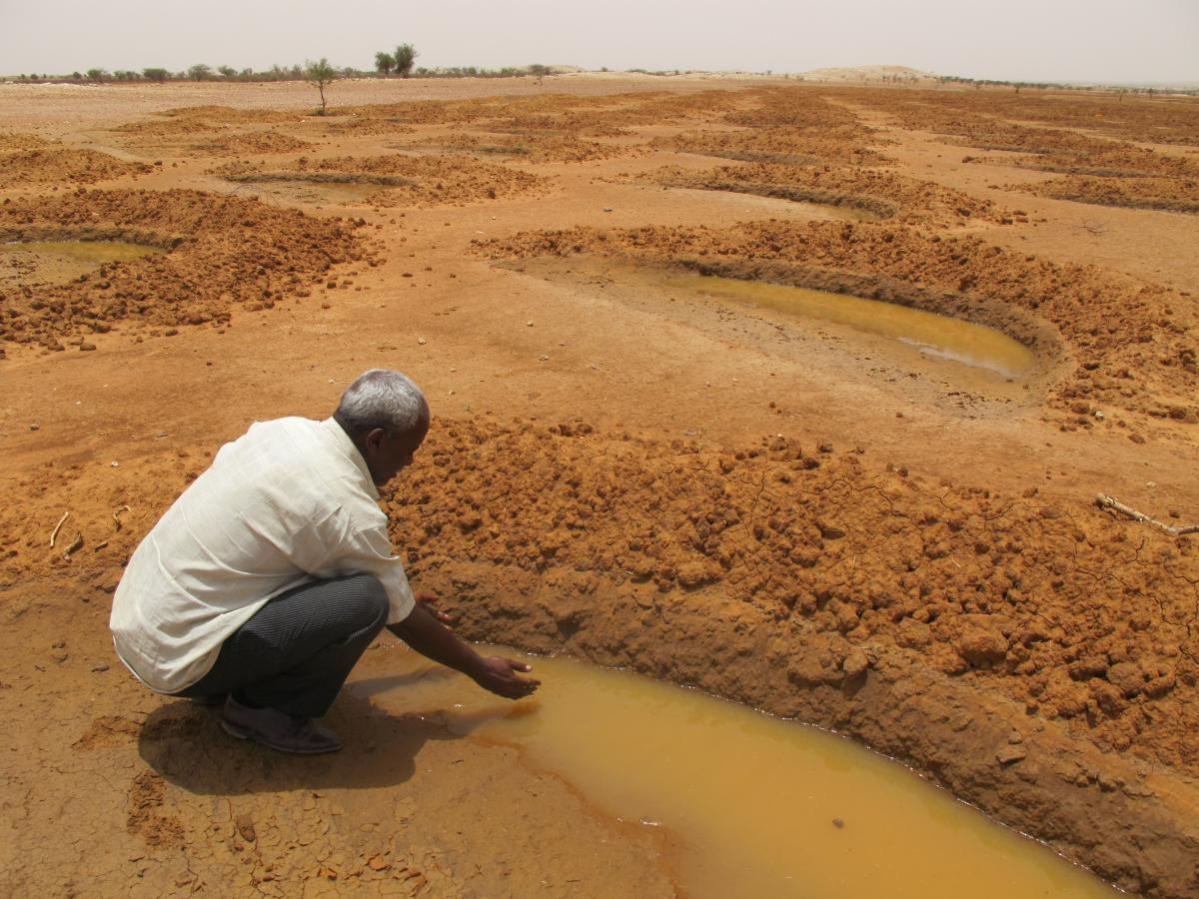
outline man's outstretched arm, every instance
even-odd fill
[[[482,657],[468,644],[460,639],[441,623],[423,603],[418,602],[405,621],[387,627],[393,634],[423,656],[461,672],[472,678],[481,687],[505,698],[518,699],[532,694],[540,684],[537,679],[520,677],[518,673],[531,671],[531,665],[501,657]]]

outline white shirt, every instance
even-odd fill
[[[193,685],[210,670],[223,642],[274,596],[307,581],[364,572],[379,578],[390,601],[389,625],[405,620],[415,603],[400,559],[393,554],[385,517],[366,463],[348,436],[332,418],[321,422],[293,417],[254,424],[244,436],[222,447],[211,465],[175,502],[136,549],[115,592],[110,623],[118,656],[141,681],[157,692],[174,693]]]

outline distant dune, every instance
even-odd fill
[[[799,73],[805,80],[823,82],[874,82],[885,81],[928,82],[937,80],[938,76],[908,67],[892,65],[871,65],[867,66],[824,68]]]

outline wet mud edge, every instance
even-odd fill
[[[1003,824],[1038,839],[1122,889],[1154,897],[1199,897],[1199,784],[1177,772],[1102,750],[1057,724],[1029,717],[1017,702],[916,664],[895,647],[866,645],[854,664],[831,671],[821,658],[838,655],[829,642],[838,640],[799,620],[784,631],[751,605],[710,593],[700,606],[679,592],[661,593],[651,584],[602,584],[580,574],[580,589],[570,589],[571,573],[556,572],[552,586],[540,575],[485,563],[453,562],[422,576],[422,584],[443,596],[460,634],[468,639],[506,644],[533,653],[564,655],[696,688],[773,714],[836,731],[901,762]]]

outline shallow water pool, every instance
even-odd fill
[[[676,874],[687,894],[696,897],[804,897],[808,899],[867,897],[1006,899],[1017,897],[1113,897],[1117,892],[1041,845],[1000,826],[895,763],[834,735],[650,679],[558,659],[530,659],[543,686],[534,697],[513,704],[484,694],[468,679],[398,648],[388,666],[397,676],[351,685],[394,714],[418,714],[472,739],[518,746],[532,766],[556,773],[607,815],[668,830],[678,853]]]
[[[924,354],[994,372],[1006,378],[1021,378],[1035,367],[1035,356],[1029,348],[998,330],[958,319],[890,303],[840,294],[761,282],[696,275],[671,276],[666,282],[668,286],[812,319],[845,325],[857,330],[894,339],[918,349]]]

